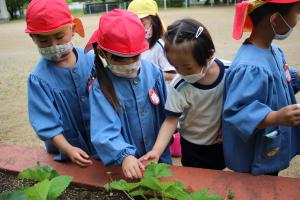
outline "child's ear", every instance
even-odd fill
[[[275,29],[276,25],[276,20],[277,20],[279,16],[278,17],[278,13],[273,13],[270,17],[270,22],[271,24]]]
[[[72,27],[72,36],[76,35],[75,34],[75,31],[76,25],[77,24],[73,23],[71,29]]]

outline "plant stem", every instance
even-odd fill
[[[130,194],[125,191],[123,191],[128,198],[132,200],[136,200],[134,198],[130,196]]]

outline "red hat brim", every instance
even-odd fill
[[[253,2],[251,1],[244,1],[240,3],[238,3],[236,4],[235,9],[235,13],[233,27],[232,37],[237,40],[238,40],[242,37],[243,33],[244,32],[248,32],[252,31],[253,25],[251,20],[248,14],[249,5]],[[281,3],[279,4],[288,3],[293,3],[300,2],[300,0],[265,0],[262,2],[269,3]]]

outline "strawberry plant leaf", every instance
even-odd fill
[[[50,186],[49,191],[47,196],[47,200],[53,200],[57,199],[58,196],[68,187],[72,180],[72,177],[70,176],[60,176],[53,178],[50,182]]]
[[[141,189],[137,190],[134,191],[130,192],[129,191],[129,195],[132,197],[140,196],[144,196],[145,195],[145,191]]]
[[[148,165],[144,173],[144,177],[153,177],[158,178],[171,176],[172,174],[170,170],[169,169],[169,165],[168,165],[164,163],[155,163],[153,162],[149,165]]]
[[[4,192],[0,194],[0,200],[27,200],[25,193],[20,191],[15,191],[17,192]]]
[[[47,200],[47,196],[50,186],[50,181],[46,179],[46,180],[43,181],[38,183],[31,187],[24,190],[24,192],[26,195],[27,199],[34,200]]]
[[[204,199],[207,200],[223,200],[225,199],[217,195],[213,194],[208,194],[206,198]]]
[[[140,182],[130,183],[126,182],[126,181],[122,179],[118,181],[114,181],[109,184],[107,184],[104,186],[106,190],[113,190],[111,189],[126,191],[130,191],[140,186]]]
[[[160,181],[156,178],[152,177],[144,177],[141,181],[141,186],[144,187],[148,188],[155,192],[161,192],[162,190]]]
[[[177,185],[172,185],[170,186],[163,192],[165,196],[170,198],[184,200],[189,200],[190,198],[190,192],[184,188],[180,187],[175,186]]]
[[[28,179],[38,181],[42,181],[48,179],[50,180],[58,175],[57,171],[52,168],[49,166],[45,166],[41,167],[39,162],[37,162],[37,164],[35,167],[26,169],[19,173],[18,177],[22,179]]]
[[[203,189],[203,190],[196,192],[192,193],[191,198],[192,196],[192,200],[223,200],[223,198],[217,195],[212,194],[208,194],[209,189]]]

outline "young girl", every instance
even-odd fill
[[[55,158],[55,160],[63,160],[68,157],[75,163],[81,166],[88,166],[93,163],[89,158],[88,154],[93,154],[94,150],[89,138],[89,105],[88,94],[86,90],[87,82],[93,63],[93,56],[89,54],[85,55],[82,49],[73,47],[72,41],[72,37],[76,31],[83,37],[84,33],[80,20],[72,17],[67,4],[64,0],[32,0],[28,7],[26,15],[26,28],[25,32],[29,34],[32,39],[37,46],[42,57],[37,65],[30,75],[28,81],[28,110],[30,123],[37,134],[45,143],[47,152],[59,154]],[[52,14],[55,9],[55,15]]]
[[[227,167],[235,171],[251,173],[255,175],[266,174],[273,175],[277,175],[279,171],[288,167],[290,159],[296,154],[299,154],[300,144],[300,110],[296,104],[294,93],[300,89],[299,74],[294,68],[289,68],[280,49],[272,43],[273,39],[284,39],[288,37],[299,20],[300,6],[300,0],[270,0],[260,1],[245,1],[236,5],[236,12],[233,37],[236,39],[240,39],[244,30],[252,30],[250,37],[245,41],[237,53],[235,58],[228,72],[225,86],[225,96],[222,131],[223,132],[224,152]]]
[[[176,76],[176,72],[173,66],[169,63],[164,54],[164,42],[162,38],[164,31],[164,26],[158,14],[158,8],[157,3],[153,0],[134,0],[128,5],[128,10],[136,13],[142,22],[144,26],[146,33],[146,38],[149,43],[149,50],[142,53],[142,59],[150,61],[159,66],[163,72],[166,81],[170,81]]]
[[[166,91],[163,76],[158,68],[150,62],[141,60],[139,55],[148,49],[148,44],[145,38],[145,32],[142,24],[135,14],[125,10],[116,9],[107,13],[100,18],[98,28],[90,39],[86,47],[86,51],[94,49],[95,55],[95,63],[97,78],[92,87],[90,93],[91,117],[91,139],[96,149],[98,155],[105,165],[121,165],[125,176],[129,178],[142,178],[141,170],[145,166],[137,159],[152,148],[157,136],[157,133],[165,117],[163,110],[166,96]],[[161,158],[160,162],[171,163],[171,158],[168,150],[166,150]],[[107,66],[102,65],[100,57],[106,60]]]
[[[169,26],[165,35],[166,41],[165,51],[167,57],[170,62],[176,69],[179,75],[175,77],[171,84],[165,108],[167,116],[159,132],[159,135],[152,150],[140,159],[145,160],[158,159],[167,145],[177,125],[178,121],[180,122],[180,127],[182,154],[182,166],[207,168],[214,169],[222,169],[225,167],[224,163],[222,145],[218,140],[220,134],[221,122],[221,115],[223,102],[224,66],[220,60],[214,58],[215,48],[210,35],[206,28],[199,22],[192,19],[183,19],[176,22]]]

